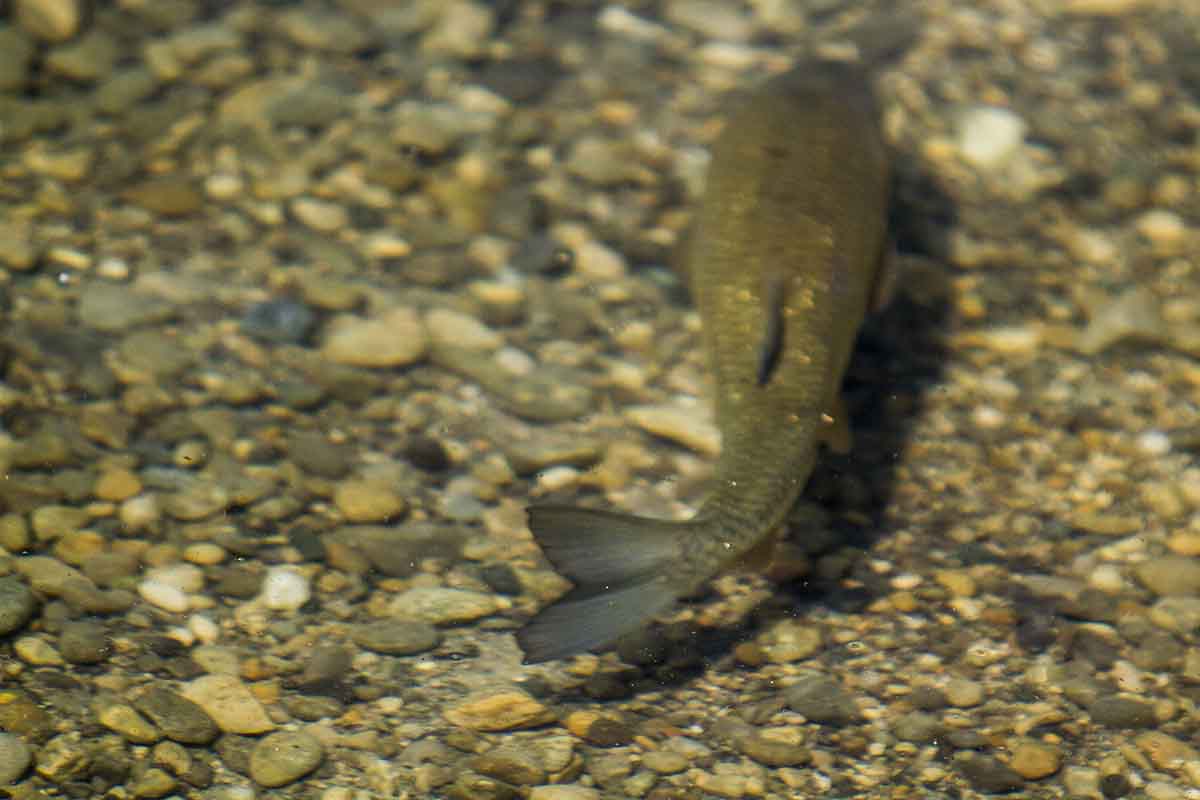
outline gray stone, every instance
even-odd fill
[[[324,754],[320,741],[304,731],[282,731],[265,737],[252,751],[250,761],[250,776],[259,785],[270,788],[280,787],[291,783],[315,770],[323,762]]]
[[[12,576],[0,578],[0,636],[5,636],[21,630],[33,617],[37,609],[37,601],[32,591],[20,580]]]
[[[33,754],[28,744],[19,736],[9,733],[0,732],[0,787],[12,784],[19,780],[28,769],[32,762]]]
[[[388,655],[412,655],[427,651],[437,647],[441,640],[441,634],[433,625],[423,622],[404,620],[384,620],[357,627],[352,634],[353,641],[363,648]]]
[[[199,705],[174,691],[163,687],[152,687],[133,700],[135,708],[155,723],[167,738],[182,744],[195,745],[206,745],[216,739],[220,731],[216,724]]]

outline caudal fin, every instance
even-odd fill
[[[516,635],[527,664],[557,659],[613,644],[618,638],[645,625],[653,617],[668,609],[676,599],[671,569],[680,556],[679,542],[682,524],[603,511],[563,506],[541,506],[528,509],[530,529],[546,557],[559,572],[576,584],[574,588],[532,618]]]

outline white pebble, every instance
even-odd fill
[[[1144,454],[1152,456],[1162,456],[1167,454],[1172,450],[1172,446],[1169,436],[1165,433],[1161,431],[1147,431],[1138,436],[1137,441],[1137,446]]]
[[[195,593],[201,591],[204,585],[204,573],[200,568],[192,564],[178,563],[154,568],[146,572],[146,580],[160,583],[174,587],[185,593]]]
[[[967,111],[960,117],[957,135],[958,149],[963,159],[980,170],[989,171],[1001,168],[1008,164],[1017,153],[1023,141],[1027,125],[1021,117],[1010,110],[996,107],[979,106]]]
[[[1187,233],[1187,226],[1183,219],[1175,212],[1162,209],[1155,209],[1144,213],[1136,220],[1135,225],[1137,232],[1155,244],[1166,245],[1178,244]]]
[[[138,593],[147,602],[161,609],[175,613],[182,613],[187,611],[189,607],[189,601],[186,593],[176,587],[169,584],[154,580],[145,580],[138,584]]]
[[[311,592],[308,578],[291,568],[279,565],[268,570],[262,585],[260,600],[268,609],[290,611],[299,609],[310,599]]]
[[[188,618],[188,627],[190,631],[201,644],[212,645],[219,639],[220,630],[216,623],[207,616],[199,614],[195,614]]]
[[[1110,594],[1115,594],[1123,591],[1127,586],[1119,568],[1112,564],[1100,564],[1088,576],[1088,584],[1098,590]]]
[[[540,472],[537,479],[538,489],[544,492],[550,492],[563,489],[573,485],[579,480],[579,470],[573,467],[562,465],[547,468]]]

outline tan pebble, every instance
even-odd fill
[[[58,666],[65,663],[58,651],[50,644],[42,638],[34,636],[28,636],[18,639],[14,644],[13,649],[18,658],[25,663],[35,666]]]
[[[53,551],[56,556],[66,563],[76,566],[81,566],[96,555],[104,552],[107,546],[107,540],[97,532],[89,530],[83,530],[70,533],[60,538],[55,544]]]
[[[575,251],[575,272],[580,275],[593,280],[612,281],[625,277],[627,270],[625,259],[616,251],[600,243],[588,241],[578,246]]]
[[[93,493],[96,498],[107,501],[120,502],[128,499],[142,492],[142,484],[137,474],[122,468],[115,468],[104,471],[97,479],[93,488]]]
[[[960,678],[949,680],[943,690],[949,704],[958,708],[967,708],[976,706],[983,702],[984,696],[984,689],[978,682]]]
[[[428,336],[421,318],[413,308],[398,307],[374,319],[363,319],[354,315],[344,315],[337,317],[327,326],[328,332],[321,351],[324,357],[336,363],[366,367],[388,367],[403,366],[420,360],[427,352]]]
[[[504,337],[474,317],[451,309],[440,308],[430,310],[425,317],[425,324],[432,341],[439,344],[476,350],[495,350],[504,344]]]
[[[203,542],[190,545],[183,551],[183,559],[191,563],[203,566],[211,566],[222,563],[228,555],[224,548],[214,543]]]
[[[352,480],[340,483],[335,490],[334,503],[347,521],[359,523],[376,522],[385,522],[400,516],[405,511],[406,505],[404,499],[398,495],[389,487],[383,484],[365,481]]]
[[[1182,494],[1174,484],[1166,483],[1152,483],[1143,485],[1141,492],[1143,501],[1158,518],[1167,521],[1180,519],[1186,512],[1186,505]]]
[[[377,259],[393,259],[406,257],[412,253],[412,246],[405,240],[393,234],[381,233],[368,236],[363,245],[363,251],[368,258]]]
[[[333,203],[306,197],[300,197],[292,201],[291,206],[292,213],[300,222],[314,230],[326,233],[338,232],[348,227],[350,222],[348,212],[342,207]]]
[[[571,733],[576,736],[581,738],[585,737],[592,724],[593,724],[603,716],[597,712],[588,710],[579,710],[571,713],[562,720],[562,725]]]
[[[710,456],[715,456],[719,453],[721,441],[719,431],[711,421],[702,417],[698,410],[675,406],[632,406],[625,411],[625,417],[631,422],[649,433],[674,441],[699,453]]]
[[[54,43],[63,42],[73,37],[79,32],[83,11],[80,0],[16,0],[13,7],[14,17],[18,25],[31,35],[43,41]]]
[[[959,570],[942,570],[937,573],[936,578],[937,582],[949,591],[954,597],[973,597],[977,591],[977,585],[974,579],[966,572]]]
[[[1058,748],[1042,742],[1026,741],[1018,744],[1012,748],[1012,756],[1009,766],[1020,775],[1029,780],[1038,780],[1052,775],[1058,771],[1061,763],[1061,755]]]
[[[917,597],[912,592],[904,591],[894,592],[890,597],[890,600],[893,608],[902,613],[911,613],[917,610],[919,603]]]
[[[1170,535],[1167,541],[1167,548],[1177,555],[1191,557],[1200,556],[1200,532],[1194,531],[1183,531]]]
[[[1170,770],[1179,769],[1184,762],[1193,761],[1200,759],[1200,753],[1190,745],[1165,733],[1158,731],[1150,731],[1137,736],[1134,741],[1139,750],[1159,769]]]
[[[510,690],[471,698],[444,712],[445,718],[454,725],[476,731],[493,732],[532,728],[547,724],[555,720],[552,712],[543,704],[524,692]]]

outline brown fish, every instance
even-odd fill
[[[529,621],[517,636],[529,664],[611,645],[771,541],[805,486],[817,458],[818,442],[835,422],[839,389],[862,320],[873,300],[886,247],[889,161],[870,84],[858,67],[834,63],[808,63],[768,81],[734,113],[714,145],[705,194],[688,242],[687,267],[715,377],[716,419],[724,443],[715,468],[715,487],[692,520],[673,522],[568,506],[531,506],[528,524],[547,559],[576,586]]]

